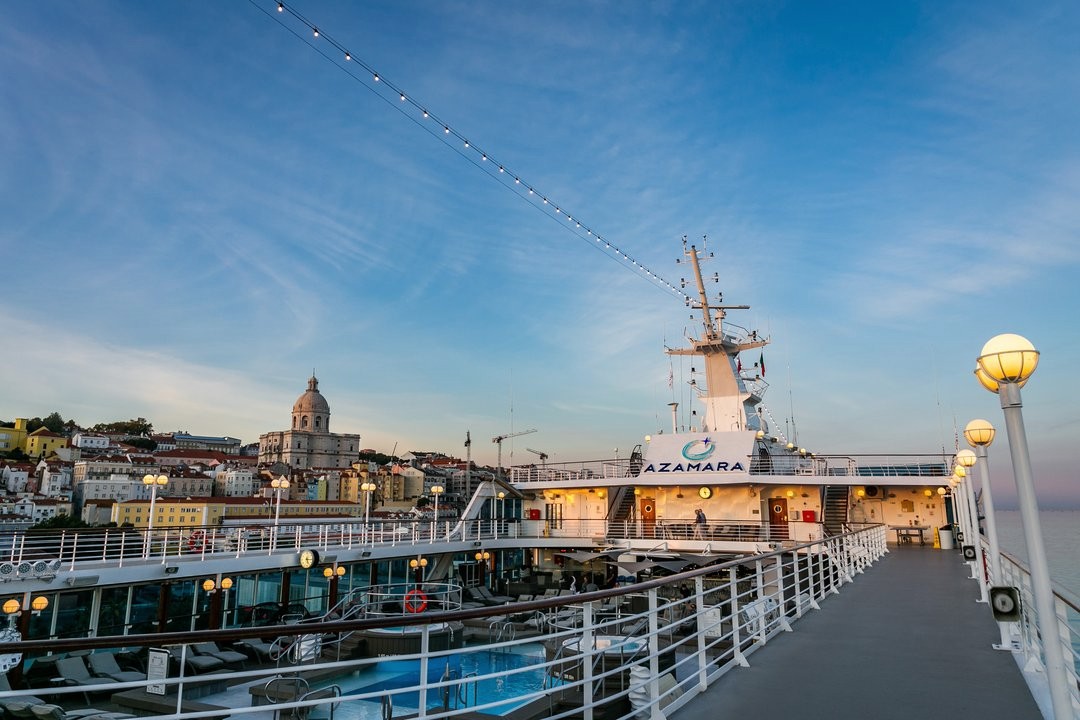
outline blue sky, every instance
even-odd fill
[[[524,447],[543,449],[557,461],[609,456],[668,423],[667,402],[688,399],[682,384],[669,391],[663,344],[676,344],[691,324],[681,301],[571,232],[573,224],[512,192],[477,147],[660,276],[678,282],[679,237],[708,235],[726,300],[753,306],[735,321],[769,334],[767,403],[776,419],[796,418],[800,444],[823,453],[941,451],[974,416],[1003,425],[997,399],[977,386],[970,374],[982,343],[999,332],[1023,333],[1044,353],[1038,372],[1023,394],[1040,498],[1047,504],[1080,503],[1071,448],[1080,433],[1076,272],[1080,257],[1080,54],[1075,52],[1080,10],[1074,3],[855,3],[393,2],[289,4],[323,31],[319,39],[272,3],[13,3],[0,30],[0,326],[5,362],[0,378],[0,418],[61,413],[85,423],[144,415],[158,427],[256,440],[259,433],[287,427],[291,405],[315,367],[339,431],[361,433],[367,447],[459,451],[469,429],[478,460],[494,463],[492,435],[537,427],[513,447],[515,462],[533,459]],[[387,91],[388,80],[472,142],[468,150]],[[1009,473],[1004,433],[990,453],[995,472]],[[345,64],[327,34],[356,56]],[[359,59],[386,79],[375,85]]]

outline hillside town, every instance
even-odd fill
[[[330,405],[320,391],[314,375],[292,407],[290,429],[263,433],[257,443],[244,444],[239,438],[197,435],[184,431],[156,433],[145,418],[84,428],[54,413],[45,419],[18,417],[0,422],[0,529],[18,531],[42,524],[171,528],[198,527],[237,523],[251,524],[350,517],[392,518],[433,514],[435,504],[441,517],[455,516],[477,482],[494,476],[493,471],[438,452],[411,451],[391,456],[361,447],[360,434],[330,432]]]

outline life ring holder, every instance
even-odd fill
[[[405,594],[403,604],[406,611],[410,613],[420,613],[425,612],[428,607],[428,599],[425,593],[418,589],[412,589]]]
[[[189,550],[194,553],[202,553],[205,547],[206,534],[204,530],[196,529],[189,534],[187,541],[187,545]]]

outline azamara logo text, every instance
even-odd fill
[[[648,465],[643,472],[671,473],[684,472],[737,472],[746,470],[740,461],[732,464],[723,461],[714,463],[678,463],[662,462]]]

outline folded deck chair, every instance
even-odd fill
[[[215,642],[210,641],[193,644],[189,647],[201,656],[208,656],[217,658],[229,665],[238,664],[242,667],[247,658],[245,654],[234,650],[219,648]]]
[[[146,680],[146,673],[124,670],[120,668],[113,653],[107,652],[97,652],[86,656],[87,664],[95,676],[111,678],[119,682],[132,682]]]

